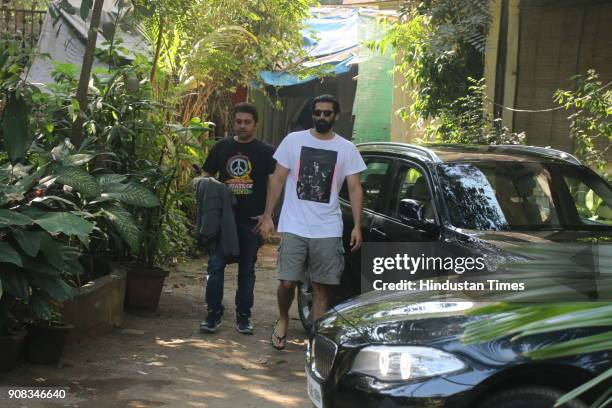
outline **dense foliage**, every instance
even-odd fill
[[[0,263],[0,334],[24,319],[56,319],[59,304],[70,298],[94,255],[136,260],[143,266],[161,265],[177,261],[195,248],[191,223],[195,213],[194,193],[190,184],[195,166],[202,164],[212,142],[213,119],[224,128],[231,116],[231,93],[257,79],[260,70],[275,68],[279,64],[298,73],[297,64],[304,56],[301,49],[301,23],[313,1],[170,1],[116,1],[116,21],[96,26],[96,8],[100,1],[83,1],[78,11],[66,2],[61,3],[68,13],[82,17],[91,27],[83,66],[54,63],[53,83],[41,88],[28,82],[28,68],[35,54],[18,38],[2,38],[0,45]],[[118,27],[133,27],[136,19],[150,43],[150,53],[140,56],[125,48]],[[89,75],[83,75],[91,52],[108,65],[105,69],[93,69]],[[101,30],[100,40],[91,36],[91,30]]]
[[[180,122],[185,123],[195,116],[216,122],[219,128],[217,134],[227,131],[230,122],[231,106],[230,96],[238,87],[248,85],[250,81],[257,81],[259,72],[278,67],[299,73],[301,67],[297,64],[306,57],[302,49],[302,22],[309,12],[308,7],[316,3],[312,0],[271,0],[267,1],[217,0],[191,2],[159,0],[135,0],[136,13],[143,19],[144,34],[155,46],[154,71],[160,74],[154,85],[161,96],[176,95],[177,87],[189,96],[181,99],[176,113]]]
[[[486,88],[483,78],[477,81],[471,78],[467,79],[471,84],[467,90],[467,94],[458,98],[447,106],[439,109],[436,121],[426,129],[426,136],[430,139],[437,139],[449,143],[490,145],[499,144],[524,144],[525,136],[524,132],[518,133],[510,132],[508,128],[503,126],[501,118],[493,119],[486,109]]]
[[[573,78],[576,82],[575,90],[559,90],[554,94],[555,101],[568,110],[573,110],[572,114],[568,118],[570,122],[570,133],[575,145],[574,150],[580,159],[601,171],[605,170],[607,166],[607,155],[612,145],[612,94],[611,83],[603,84],[594,70],[589,70],[586,75],[579,75]]]
[[[413,115],[425,118],[435,118],[444,110],[450,114],[449,106],[452,102],[469,93],[469,87],[473,85],[467,78],[481,78],[483,74],[484,50],[485,39],[490,20],[488,0],[472,0],[461,2],[446,0],[430,0],[428,1],[407,1],[403,7],[400,20],[390,26],[384,39],[374,44],[375,48],[382,49],[391,46],[398,52],[399,62],[394,69],[404,77],[404,89],[411,89],[415,104],[402,110],[404,115]],[[461,112],[461,107],[455,104],[454,111]]]

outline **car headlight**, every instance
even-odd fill
[[[449,353],[434,348],[411,346],[368,346],[360,351],[352,364],[351,371],[372,376],[380,380],[390,381],[420,379],[455,372],[465,368],[465,363]]]

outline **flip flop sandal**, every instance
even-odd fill
[[[284,350],[286,345],[286,341],[287,335],[281,337],[276,334],[276,330],[279,320],[277,320],[273,328],[270,338],[270,343],[272,347],[278,350]],[[275,342],[276,339],[276,344]]]

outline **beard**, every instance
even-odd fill
[[[315,128],[318,133],[324,134],[330,131],[332,128],[334,124],[334,118],[329,121],[323,119],[319,119],[314,122]]]

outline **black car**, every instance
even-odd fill
[[[523,353],[543,345],[579,337],[610,328],[570,330],[512,341],[508,338],[472,345],[462,343],[461,338],[466,323],[476,318],[465,313],[480,305],[459,297],[437,301],[404,292],[388,293],[370,292],[336,306],[319,320],[311,332],[306,364],[309,397],[316,407],[405,407],[550,408],[559,396],[612,367],[612,353],[596,353],[541,362],[529,360]],[[499,247],[500,243],[561,242],[612,242],[612,187],[572,156],[556,150],[522,146],[469,147],[441,145],[417,146],[389,143],[369,143],[358,146],[368,167],[362,176],[365,197],[364,237],[366,242],[433,242],[477,252]],[[360,293],[359,253],[348,257],[340,295],[345,297]],[[348,199],[341,202],[346,232],[352,229]],[[306,284],[301,289],[301,315],[306,318],[308,289]],[[575,400],[566,407],[585,408],[583,402]],[[584,402],[591,402],[593,395],[586,394]]]
[[[365,242],[389,243],[402,242],[432,242],[451,253],[465,252],[475,254],[491,251],[495,252],[509,244],[515,246],[549,242],[564,243],[607,240],[612,242],[612,189],[608,183],[570,154],[550,148],[513,145],[479,146],[427,144],[416,146],[407,144],[374,142],[359,144],[358,148],[368,168],[360,176],[364,192],[364,206],[362,232]],[[336,289],[336,303],[361,294],[361,253],[351,253],[346,247],[346,264],[341,283]],[[310,285],[306,282],[298,287],[298,311],[304,328],[309,331],[311,325],[310,312],[312,297]],[[346,188],[339,193],[344,226],[344,241],[347,247],[353,225],[352,213]]]

